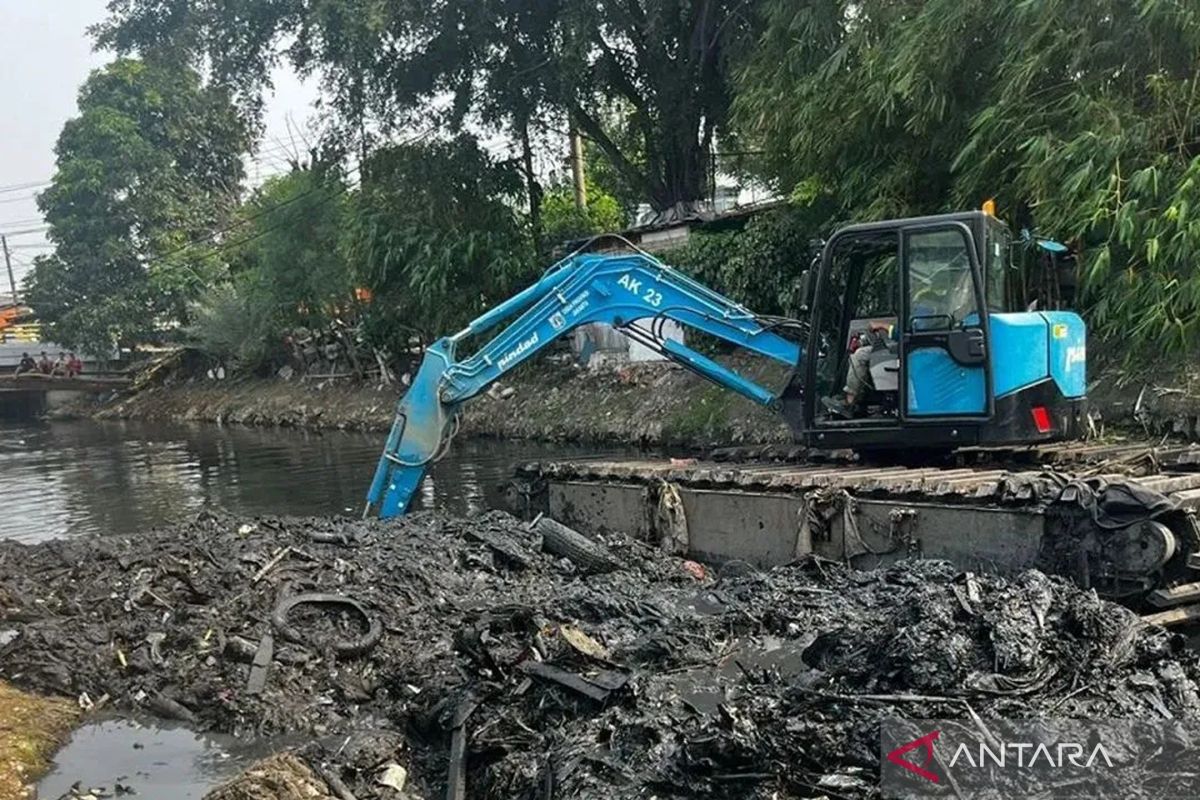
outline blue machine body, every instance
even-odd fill
[[[993,378],[992,397],[999,401],[1047,383],[1061,396],[1070,400],[1086,396],[1086,328],[1082,319],[1072,311],[993,313],[988,315],[990,330],[989,362]],[[984,365],[966,366],[956,363],[944,349],[926,348],[911,352],[908,363],[908,413],[913,417],[982,414],[988,413],[989,399]]]
[[[890,449],[951,448],[966,444],[1035,442],[1067,437],[1078,425],[1086,390],[1086,333],[1082,319],[1070,312],[974,313],[956,327],[939,330],[913,327],[899,345],[903,367],[894,414],[869,420],[832,421],[815,415],[816,397],[806,391],[820,359],[805,358],[805,349],[788,335],[800,325],[794,321],[761,317],[641,251],[615,255],[576,253],[553,266],[536,283],[477,318],[461,331],[430,344],[412,384],[401,400],[367,496],[367,509],[387,518],[408,510],[429,465],[443,454],[454,434],[461,405],[580,325],[604,322],[651,350],[756,403],[778,408],[800,442],[819,448]],[[792,368],[788,385],[779,394],[678,341],[660,336],[659,322],[671,320]],[[489,333],[504,322],[505,327],[463,359],[456,354],[465,339]],[[808,351],[823,355],[831,346],[814,325],[808,329]]]
[[[1040,382],[1053,381],[1055,387],[1065,398],[1080,398],[1086,394],[1086,328],[1082,319],[1075,313],[1063,311],[991,314],[991,358],[995,381],[995,394],[999,398],[1027,389]]]

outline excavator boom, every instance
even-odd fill
[[[606,323],[656,352],[722,386],[768,407],[779,401],[770,390],[677,341],[658,335],[658,321],[668,319],[794,368],[801,363],[801,346],[776,332],[795,322],[764,319],[645,253],[640,251],[617,255],[577,253],[556,264],[533,285],[479,317],[460,332],[430,344],[411,386],[401,401],[367,497],[367,515],[374,509],[384,518],[405,514],[429,464],[440,456],[452,437],[461,405],[571,331],[588,323]],[[489,332],[515,316],[514,321],[468,357],[458,361],[455,350],[464,339]]]

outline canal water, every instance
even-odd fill
[[[183,519],[210,504],[245,515],[360,515],[364,498],[384,441],[384,435],[217,426],[212,424],[170,425],[127,422],[0,420],[0,536],[26,542],[86,535],[130,535]],[[606,452],[578,446],[458,439],[444,459],[432,466],[416,504],[464,514],[502,505],[501,485],[520,462]]]

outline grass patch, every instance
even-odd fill
[[[694,392],[686,406],[674,414],[665,422],[663,432],[666,439],[673,441],[686,441],[718,438],[726,433],[729,427],[730,406],[734,397],[732,392],[717,386],[710,385]]]
[[[32,695],[18,690],[4,682],[0,682],[0,800],[24,800],[32,795],[31,786],[45,773],[56,750],[75,725],[80,715],[79,707],[67,700]]]

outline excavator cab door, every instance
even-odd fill
[[[806,385],[813,388],[805,398],[810,431],[829,431],[832,436],[868,428],[878,431],[898,426],[900,357],[897,337],[900,308],[900,234],[894,227],[889,229],[843,230],[831,238],[825,250],[811,313],[811,334]]]
[[[983,422],[991,416],[992,408],[988,319],[977,247],[970,228],[959,221],[905,227],[901,236],[901,258],[903,279],[901,349],[901,417],[906,423]]]

